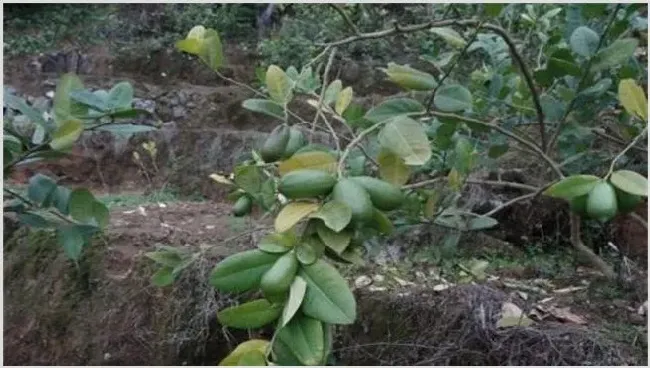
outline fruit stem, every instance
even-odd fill
[[[378,123],[364,130],[355,138],[347,145],[339,160],[337,168],[338,177],[341,178],[343,175],[343,167],[344,163],[352,148],[361,142],[363,138],[390,120],[391,119],[386,120]]]

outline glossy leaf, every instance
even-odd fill
[[[613,185],[619,189],[625,192],[635,195],[647,197],[648,195],[648,182],[647,178],[636,172],[628,170],[620,170],[612,173],[610,180]]]
[[[250,351],[242,355],[237,363],[238,366],[267,366],[266,357],[263,352],[255,351]]]
[[[470,219],[467,223],[467,230],[471,231],[475,231],[487,229],[497,226],[500,223],[495,219],[488,216],[477,216]]]
[[[434,98],[434,103],[437,109],[446,112],[457,112],[466,110],[472,108],[472,95],[468,89],[460,85],[445,85],[438,90]]]
[[[207,29],[204,34],[201,44],[200,51],[198,55],[212,70],[218,70],[224,63],[224,59],[222,43],[218,32],[212,29]]]
[[[84,108],[75,103],[73,103],[70,96],[70,91],[83,89],[83,85],[79,77],[71,73],[62,75],[57,85],[53,102],[54,117],[58,123],[69,119],[74,116],[85,115],[88,107]]]
[[[303,301],[306,292],[307,284],[300,276],[296,276],[290,288],[289,294],[289,298],[285,304],[282,312],[280,328],[286,326],[292,319],[298,311]]]
[[[325,246],[321,241],[314,237],[309,237],[300,242],[296,247],[296,257],[302,265],[310,265],[314,263],[321,257],[324,252]]]
[[[301,314],[297,314],[287,325],[278,332],[272,349],[278,359],[277,364],[284,365],[296,365],[295,360],[304,365],[322,365],[325,349],[324,334],[322,322]]]
[[[379,175],[381,179],[399,187],[407,183],[410,177],[411,169],[405,164],[404,159],[392,152],[386,149],[382,149],[377,157],[377,161],[379,165]]]
[[[274,253],[281,254],[285,253],[293,248],[296,242],[295,235],[291,233],[273,233],[263,237],[258,244],[258,248],[268,253]]]
[[[279,174],[283,176],[292,171],[304,169],[320,170],[335,174],[336,172],[337,162],[336,158],[327,152],[317,151],[309,151],[294,154],[291,158],[281,162],[278,167]]]
[[[373,207],[373,216],[371,221],[370,226],[374,228],[382,234],[387,235],[391,234],[394,230],[393,224],[390,220],[385,213]]]
[[[403,159],[406,165],[421,165],[427,162],[430,158],[432,154],[431,147],[424,129],[420,123],[407,117],[399,117],[385,125],[379,134],[379,141],[382,147],[394,153]]]
[[[249,193],[254,194],[258,193],[260,191],[262,182],[262,173],[260,168],[256,166],[250,165],[244,166],[239,166],[235,168],[235,173],[234,181],[239,187]]]
[[[267,299],[259,299],[250,302],[227,308],[218,312],[217,315],[218,321],[224,326],[242,329],[252,329],[262,327],[276,320],[282,314],[282,306],[277,304],[271,304]]]
[[[560,181],[554,184],[544,191],[544,194],[548,196],[570,200],[575,197],[587,194],[591,191],[601,179],[592,175],[575,175],[563,179]]]
[[[437,84],[435,78],[430,74],[414,69],[407,65],[400,65],[393,63],[389,63],[388,68],[383,70],[388,75],[389,79],[403,88],[412,90],[425,91],[431,90],[435,88]]]
[[[201,39],[187,38],[186,39],[180,40],[176,42],[175,47],[180,51],[188,53],[194,55],[198,55],[201,51],[203,45],[203,41]]]
[[[57,189],[57,185],[55,181],[49,177],[45,175],[41,174],[36,174],[29,179],[27,191],[27,195],[29,199],[35,203],[40,206],[49,206],[49,200]]]
[[[57,231],[57,236],[58,240],[63,246],[64,252],[68,258],[74,260],[78,260],[81,254],[83,247],[85,243],[84,234],[80,230],[78,226],[71,225],[73,226],[60,227]]]
[[[341,254],[347,247],[350,243],[352,236],[351,232],[344,230],[337,232],[332,230],[326,226],[322,223],[317,224],[317,232],[320,238],[325,245],[334,251],[338,254]]]
[[[276,217],[275,222],[275,230],[278,232],[284,232],[289,230],[303,219],[312,213],[318,210],[320,204],[307,202],[292,202],[283,207]]]
[[[351,221],[351,211],[350,207],[339,201],[333,200],[326,203],[315,212],[310,215],[310,218],[318,218],[323,220],[325,226],[336,232],[343,230]]]
[[[27,117],[32,123],[36,124],[45,128],[47,125],[45,120],[41,112],[31,106],[27,104],[25,100],[9,93],[5,93],[4,98],[4,104],[12,109],[17,110]]]
[[[375,123],[381,123],[389,119],[404,116],[409,116],[422,114],[426,110],[422,104],[416,100],[407,98],[393,98],[395,99],[390,99],[383,102],[379,105],[369,110],[365,115],[365,119]]]
[[[97,111],[102,112],[106,111],[108,107],[105,100],[104,100],[97,95],[87,90],[81,89],[69,91],[69,94],[71,99],[87,106]]]
[[[573,57],[568,49],[563,48],[557,50],[550,56],[548,61],[547,70],[552,77],[559,78],[566,75],[579,76],[582,72],[580,68],[576,63]]]
[[[93,206],[95,199],[91,192],[84,188],[79,188],[72,191],[70,195],[69,210],[71,217],[77,221],[86,222],[93,220],[94,216]]]
[[[223,292],[245,292],[258,286],[264,273],[270,269],[280,255],[267,253],[257,249],[238,253],[226,258],[217,264],[211,273],[210,278],[210,282],[212,286]]]
[[[175,276],[173,270],[173,268],[169,267],[163,267],[159,269],[152,275],[151,280],[154,285],[158,287],[163,287],[171,285],[175,281]]]
[[[251,111],[262,113],[280,120],[284,120],[285,116],[284,107],[280,105],[273,101],[264,99],[248,99],[244,101],[241,106]]]
[[[307,315],[327,323],[338,324],[352,324],[356,318],[356,302],[352,293],[346,281],[335,268],[323,260],[319,260],[310,266],[305,266],[299,274],[307,283],[308,286],[301,310]]]
[[[109,124],[97,128],[97,130],[106,131],[118,136],[126,138],[130,138],[133,134],[148,132],[156,130],[156,128],[152,126],[145,125],[123,124]]]

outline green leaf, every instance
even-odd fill
[[[204,36],[200,50],[199,55],[200,59],[206,63],[212,70],[217,71],[224,63],[224,57],[223,52],[222,45],[219,34],[215,30],[211,29],[207,29]]]
[[[635,195],[647,197],[648,195],[648,180],[643,176],[633,171],[627,170],[620,170],[612,173],[610,179],[611,183],[619,189],[625,192]]]
[[[247,99],[242,103],[242,107],[255,112],[262,113],[267,115],[278,119],[284,121],[285,117],[284,107],[270,100],[262,99]]]
[[[338,95],[335,105],[335,110],[337,114],[342,115],[351,103],[353,95],[353,91],[352,87],[347,87],[341,91]]]
[[[599,51],[594,57],[594,60],[591,66],[590,71],[595,73],[599,71],[620,65],[627,60],[632,57],[638,45],[638,40],[634,38],[626,38],[624,39],[619,39],[615,41],[608,47]]]
[[[285,327],[292,319],[298,311],[303,301],[306,292],[307,284],[300,276],[296,276],[293,281],[289,291],[289,297],[287,301],[284,306],[282,313],[280,327]]]
[[[55,150],[64,151],[72,147],[77,140],[82,134],[84,129],[82,121],[74,119],[70,119],[62,122],[57,129],[53,134],[52,139],[50,143],[51,148]]]
[[[304,265],[310,265],[317,261],[323,254],[325,249],[325,245],[321,241],[314,237],[308,237],[305,239],[296,246],[296,258]]]
[[[324,225],[336,232],[339,232],[345,228],[351,221],[351,208],[344,203],[334,200],[333,200],[326,203],[315,212],[310,215],[310,218],[318,218],[324,221]]]
[[[440,110],[446,112],[459,112],[472,108],[472,95],[468,89],[460,85],[445,85],[438,90],[434,98],[434,105]]]
[[[437,28],[433,28],[429,31],[439,36],[444,39],[447,43],[456,48],[463,48],[466,44],[466,42],[460,34],[451,28],[447,27],[441,27]]]
[[[47,124],[41,112],[34,108],[28,105],[25,100],[14,95],[8,93],[4,95],[4,104],[12,109],[17,110],[27,117],[32,123],[36,124],[45,128]]]
[[[389,119],[403,116],[418,115],[424,113],[426,110],[422,104],[416,100],[407,98],[393,98],[385,101],[379,105],[369,110],[365,115],[365,119],[375,123],[381,123]]]
[[[385,213],[373,207],[373,216],[370,225],[370,227],[374,228],[382,234],[387,235],[393,233],[394,227],[392,223]]]
[[[251,329],[262,327],[276,320],[282,314],[282,305],[278,304],[271,304],[267,299],[259,299],[250,302],[227,308],[218,312],[217,317],[219,322],[224,326],[235,328],[244,329],[250,328]]]
[[[257,249],[239,253],[226,258],[216,265],[211,274],[210,278],[210,282],[212,286],[223,292],[245,292],[258,286],[264,273],[266,273],[280,256],[276,254],[270,254]]]
[[[285,253],[290,250],[295,246],[296,241],[295,234],[291,233],[273,233],[263,237],[258,244],[258,248],[268,253],[274,253],[281,254]]]
[[[488,152],[488,156],[491,158],[495,159],[501,156],[506,153],[509,149],[509,144],[507,143],[503,143],[505,144],[499,144],[490,146]]]
[[[327,152],[317,151],[308,151],[306,152],[296,153],[288,159],[281,162],[278,167],[279,174],[283,176],[290,172],[303,169],[320,170],[328,172],[333,174],[336,173],[337,162],[336,158]]]
[[[589,193],[593,188],[601,179],[592,175],[575,175],[563,179],[546,189],[543,193],[548,196],[570,200],[573,198]]]
[[[648,104],[647,99],[642,87],[641,87],[632,79],[627,79],[619,81],[618,92],[618,97],[620,102],[628,113],[631,115],[635,115],[647,122],[648,120]]]
[[[69,91],[69,94],[71,99],[89,107],[96,111],[103,112],[107,110],[107,101],[103,100],[97,95],[87,90],[81,89]]]
[[[584,26],[580,26],[574,30],[570,38],[570,45],[573,51],[579,55],[586,57],[590,57],[596,52],[600,38],[597,33],[592,30],[588,27]]]
[[[457,139],[454,151],[454,167],[457,171],[463,175],[468,175],[473,166],[474,160],[474,146],[465,138],[461,136]]]
[[[105,229],[109,222],[109,211],[105,204],[99,201],[94,200],[92,204],[92,211],[93,217],[98,227]]]
[[[325,245],[334,251],[338,254],[341,254],[347,247],[350,243],[352,236],[351,231],[342,230],[338,232],[332,230],[326,226],[322,223],[317,224],[317,232],[320,238]]]
[[[60,212],[66,216],[69,212],[68,207],[71,193],[70,189],[62,186],[57,186],[56,190],[52,193],[52,205]]]
[[[281,233],[289,230],[303,219],[312,213],[318,210],[320,204],[308,202],[292,202],[283,207],[276,217],[275,222],[275,230]]]
[[[434,77],[430,74],[414,69],[407,65],[399,65],[392,62],[388,64],[388,68],[382,70],[388,75],[389,79],[403,88],[413,90],[426,91],[434,89],[436,87],[437,83]]]
[[[109,109],[126,108],[130,108],[134,97],[134,93],[132,85],[128,82],[124,81],[117,84],[109,91],[107,100],[106,105]]]
[[[288,324],[277,333],[275,342],[272,349],[279,359],[278,364],[285,365],[295,359],[304,365],[321,365],[324,357],[325,347],[323,326],[322,322],[304,315],[297,314]],[[281,358],[288,353],[291,359],[287,362]]]
[[[398,187],[399,187],[407,183],[410,177],[411,169],[405,164],[404,159],[387,149],[382,148],[377,157],[377,161],[379,165],[379,174],[380,178]]]
[[[63,246],[64,252],[68,258],[77,261],[81,254],[83,247],[85,243],[84,234],[80,230],[78,226],[67,226],[65,227],[61,227],[57,229],[57,237],[59,241]]]
[[[57,123],[63,121],[70,119],[73,116],[84,116],[87,112],[87,107],[71,101],[70,94],[71,91],[76,90],[83,89],[83,85],[79,77],[72,73],[69,73],[62,76],[57,85],[53,102],[54,117]]]
[[[551,76],[555,78],[559,78],[566,75],[579,76],[582,71],[575,61],[569,50],[565,48],[563,48],[555,51],[549,58],[547,66],[547,70]]]
[[[608,91],[612,84],[612,80],[609,78],[604,78],[599,80],[596,84],[588,88],[587,88],[580,92],[580,95],[588,97],[599,97]]]
[[[95,198],[91,192],[84,188],[79,188],[72,191],[70,195],[69,204],[69,211],[72,218],[78,221],[83,222],[88,222],[94,218],[93,204],[94,206]]]
[[[352,293],[346,281],[335,268],[323,260],[319,260],[310,266],[303,267],[299,275],[308,283],[307,291],[302,306],[302,311],[307,315],[327,323],[338,324],[349,324],[353,323],[356,317],[356,302]]]
[[[406,165],[422,165],[428,161],[432,154],[430,145],[425,131],[421,124],[414,120],[407,117],[402,116],[386,124],[379,134],[379,141],[382,147],[391,151],[403,159]]]
[[[133,108],[128,107],[126,108],[121,108],[118,110],[114,110],[109,112],[104,115],[115,119],[129,119],[136,118],[140,115],[150,115],[149,111],[143,109]],[[135,125],[133,126],[146,127],[152,128],[149,130],[154,130],[154,128],[149,126],[141,125]],[[130,124],[122,124],[125,125],[132,125]],[[119,124],[112,124],[115,125],[121,125]]]
[[[156,128],[152,126],[143,125],[123,124],[112,124],[108,125],[104,125],[96,129],[103,131],[107,131],[115,135],[126,138],[129,138],[135,134],[139,133],[148,132],[156,130]]]
[[[28,183],[27,194],[28,198],[35,203],[40,206],[48,207],[50,200],[57,188],[57,184],[54,180],[47,176],[42,174],[36,174],[30,178]]]
[[[253,339],[244,342],[240,344],[225,358],[219,362],[218,366],[235,366],[239,365],[240,359],[246,354],[253,352],[258,352],[264,354],[269,346],[269,341],[265,340],[257,339]]]
[[[323,100],[323,104],[328,106],[335,102],[338,96],[342,89],[342,84],[341,80],[337,79],[329,84],[330,85],[326,88],[325,93]]]
[[[151,278],[151,282],[158,287],[163,287],[171,285],[175,281],[175,276],[173,268],[169,267],[162,267],[153,274]]]
[[[261,191],[259,197],[263,208],[267,211],[271,209],[274,204],[276,200],[275,193],[275,184],[273,178],[268,178],[262,185]]]
[[[262,177],[262,173],[260,168],[256,166],[252,165],[248,165],[244,166],[239,166],[235,168],[234,176],[234,182],[242,189],[251,194],[256,194],[261,191]]]
[[[283,106],[292,99],[291,86],[290,80],[283,70],[276,65],[272,65],[267,69],[266,76],[266,85],[270,95],[273,100]]]

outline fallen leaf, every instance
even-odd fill
[[[438,284],[433,287],[433,290],[437,292],[443,291],[449,288],[451,286],[444,284]]]
[[[552,316],[559,320],[563,322],[568,322],[578,324],[585,324],[588,322],[584,318],[575,314],[571,312],[569,307],[561,308],[555,307],[551,307],[547,310]]]
[[[415,285],[413,282],[407,281],[395,276],[393,276],[393,277],[397,283],[401,286],[404,286]]]
[[[565,294],[573,292],[583,290],[588,288],[585,286],[571,286],[573,287],[568,287],[560,289],[554,290],[553,293],[560,294]]]
[[[509,302],[505,302],[502,307],[502,315],[501,319],[497,323],[497,328],[501,328],[519,326],[530,326],[534,321],[524,315],[523,311],[516,305]]]
[[[371,284],[372,283],[372,279],[370,277],[363,275],[357,278],[356,278],[354,283],[356,288],[362,288],[367,286]]]

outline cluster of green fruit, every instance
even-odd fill
[[[605,222],[613,218],[618,214],[628,213],[634,210],[642,201],[642,197],[628,193],[611,184],[609,180],[602,180],[593,187],[590,192],[584,195],[573,198],[570,203],[570,207],[573,212],[581,216],[594,219]]]

